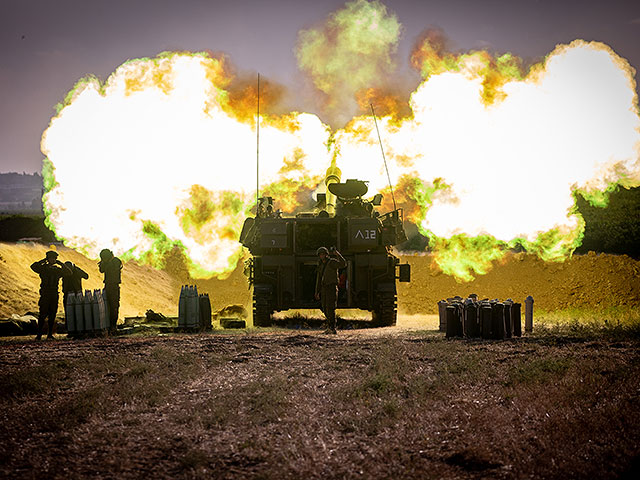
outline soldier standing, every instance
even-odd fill
[[[347,266],[346,262],[342,255],[332,246],[331,251],[332,257],[329,251],[326,247],[321,247],[316,251],[319,258],[316,283],[315,294],[316,300],[321,300],[321,308],[327,320],[327,328],[324,333],[328,333],[337,334],[336,325],[335,312],[337,305],[338,283],[338,270]]]
[[[109,328],[111,332],[115,332],[119,313],[120,290],[122,263],[120,259],[114,256],[111,250],[107,249],[103,249],[100,253],[99,271],[104,274],[104,279],[106,298],[109,314]]]
[[[67,298],[69,293],[74,292],[82,292],[82,279],[88,279],[88,274],[78,266],[69,261],[63,263],[71,270],[72,274],[68,276],[63,277],[62,281],[63,301],[63,305],[67,306]]]
[[[58,255],[57,252],[51,250],[46,252],[45,258],[32,264],[31,269],[39,275],[41,279],[40,290],[38,328],[36,340],[41,340],[42,333],[45,321],[48,317],[48,332],[47,339],[53,339],[53,332],[59,300],[59,280],[72,274],[71,270],[64,264],[57,259]]]

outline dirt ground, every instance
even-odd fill
[[[640,468],[640,352],[638,339],[582,338],[554,335],[535,335],[501,342],[448,340],[434,331],[394,327],[343,332],[331,337],[316,331],[265,330],[255,333],[150,336],[39,342],[17,338],[0,340],[0,478],[220,478],[224,479],[375,478],[636,478]]]
[[[563,263],[546,263],[533,256],[520,253],[507,256],[503,262],[497,263],[487,275],[479,276],[472,282],[460,283],[453,278],[439,272],[429,255],[411,255],[401,256],[402,261],[412,265],[412,282],[398,284],[398,303],[400,312],[408,315],[437,313],[437,301],[455,295],[466,296],[472,292],[482,297],[506,299],[511,298],[522,303],[528,295],[534,296],[536,309],[551,311],[562,309],[602,310],[619,307],[631,308],[640,307],[640,262],[625,255],[592,254],[575,256]],[[251,294],[241,265],[225,280],[195,280],[189,278],[183,265],[170,264],[163,272],[131,261],[124,266],[121,299],[121,316],[143,316],[148,308],[170,317],[177,315],[178,296],[182,284],[196,284],[200,292],[209,294],[214,312],[230,304],[251,305]],[[42,245],[0,243],[0,319],[37,310],[39,277],[28,267],[35,261],[43,258],[47,247]],[[85,288],[102,288],[102,277],[98,270],[96,261],[65,247],[58,247],[61,260],[74,262],[89,274],[89,279],[84,282]]]
[[[640,464],[640,328],[623,330],[609,324],[607,332],[580,329],[576,319],[565,334],[542,328],[522,338],[499,341],[447,339],[437,331],[436,301],[446,297],[476,293],[481,297],[522,299],[532,294],[537,309],[550,312],[619,310],[625,316],[640,305],[640,262],[625,256],[583,254],[560,264],[546,264],[528,255],[514,254],[471,283],[459,283],[437,271],[428,255],[402,257],[412,265],[412,283],[399,285],[399,316],[396,328],[342,330],[337,336],[322,335],[318,329],[253,329],[196,334],[144,334],[104,338],[36,342],[26,337],[0,338],[0,478],[274,478],[637,478]],[[211,297],[214,311],[231,304],[250,305],[250,291],[240,268],[225,280],[189,280],[183,265],[170,264],[164,272],[128,261],[123,272],[121,316],[141,316],[148,309],[174,316],[181,284],[194,283]],[[44,256],[45,246],[0,244],[0,318],[37,310],[39,279],[28,266]],[[96,261],[59,246],[61,260],[72,260],[91,275],[85,288],[99,288],[102,284]]]
[[[433,265],[429,255],[401,257],[412,265],[412,281],[408,284],[399,284],[399,306],[404,313],[437,313],[436,303],[440,299],[457,295],[464,297],[474,292],[480,297],[505,299],[510,298],[522,302],[529,295],[533,296],[535,308],[548,312],[567,309],[599,310],[620,307],[640,307],[640,261],[624,255],[596,254],[592,252],[586,255],[575,255],[564,262],[544,262],[535,256],[522,253],[510,254],[501,262],[497,262],[489,273],[470,282],[460,283],[453,278],[443,274]]]

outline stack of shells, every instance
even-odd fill
[[[208,294],[198,294],[197,286],[189,285],[183,285],[180,292],[178,312],[178,327],[182,329],[195,330],[211,329],[211,304]]]
[[[65,311],[67,334],[71,336],[81,334],[96,334],[106,331],[109,327],[109,322],[108,305],[106,301],[106,294],[104,290],[97,289],[92,291],[87,289],[84,293],[80,292],[70,292],[67,297],[65,306]]]
[[[521,304],[509,298],[503,301],[486,299],[478,300],[477,295],[471,294],[465,299],[458,296],[439,301],[438,306],[440,323],[439,327],[440,331],[445,331],[447,337],[458,337],[492,339],[502,339],[522,336]],[[526,331],[532,331],[532,311],[533,299],[530,295],[525,301],[526,309]]]

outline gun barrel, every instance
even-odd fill
[[[326,210],[331,216],[335,215],[336,200],[336,196],[330,192],[328,188],[330,184],[336,183],[340,183],[341,178],[341,172],[339,168],[333,163],[327,170],[325,178],[325,184],[327,188],[326,195]]]

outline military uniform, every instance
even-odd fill
[[[53,331],[59,300],[59,284],[60,279],[71,274],[71,270],[65,265],[59,262],[56,263],[57,253],[51,262],[45,259],[35,262],[31,265],[31,269],[41,277],[40,291],[38,325],[38,330],[37,339],[41,338],[42,333],[46,319],[48,319],[48,338],[53,338]]]
[[[68,294],[74,292],[82,292],[82,279],[88,279],[88,274],[83,270],[79,267],[71,262],[65,262],[65,264],[72,272],[72,274],[62,278],[63,303],[66,307]]]
[[[104,280],[107,306],[108,306],[110,330],[115,332],[119,313],[120,290],[122,262],[109,251],[109,255],[103,256],[104,249],[101,253],[102,260],[99,263],[99,271],[104,273]]]
[[[339,269],[346,267],[346,261],[338,251],[334,251],[336,258],[327,256],[324,260],[319,260],[318,266],[315,293],[320,297],[321,303],[321,309],[327,320],[327,327],[330,332],[335,333],[336,327],[335,311],[337,306],[338,286],[339,281],[338,272]],[[319,253],[324,249],[322,248],[317,251]]]

